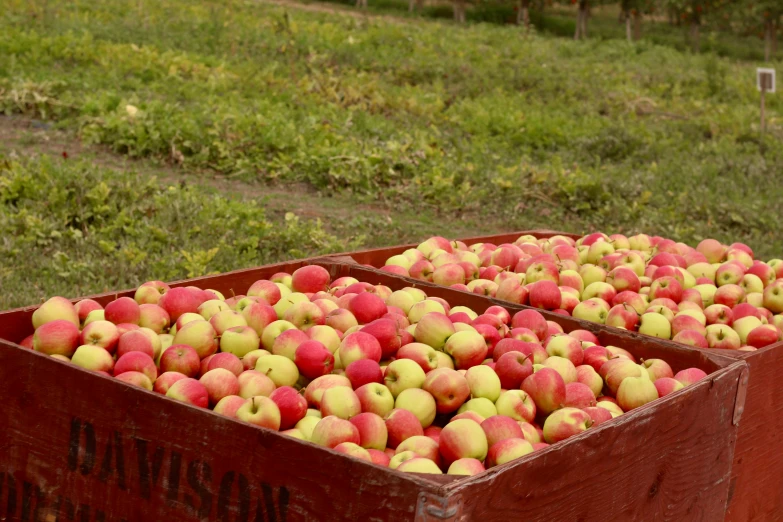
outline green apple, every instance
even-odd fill
[[[501,391],[501,382],[498,376],[493,369],[485,365],[478,365],[468,369],[465,376],[469,386],[472,398],[486,398],[494,403],[500,395]]]
[[[671,323],[665,316],[659,313],[651,312],[647,312],[641,316],[639,330],[640,333],[665,339],[671,339]]]

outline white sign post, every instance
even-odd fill
[[[763,144],[763,137],[765,130],[765,104],[766,92],[775,93],[776,87],[776,73],[775,69],[763,68],[757,68],[757,87],[761,94],[761,128],[762,146]]]

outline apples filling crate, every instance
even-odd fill
[[[775,300],[768,274],[754,269],[751,254],[735,245],[731,265],[750,268],[713,292],[704,280],[727,275],[698,250],[683,252],[673,243],[640,244],[640,239],[556,236],[545,239],[524,236],[514,244],[479,248],[435,238],[391,258],[382,272],[340,258],[298,261],[169,284],[153,280],[133,290],[73,300],[54,296],[38,307],[0,313],[0,382],[7,398],[0,441],[0,512],[15,520],[136,520],[150,517],[189,520],[489,520],[724,519],[733,488],[732,467],[748,382],[748,364],[709,346],[750,350],[774,343],[768,332],[778,332],[773,314],[751,311],[750,296],[759,293],[764,304]],[[627,331],[587,323],[581,319],[624,327]],[[674,266],[683,258],[693,261],[683,271]],[[607,495],[590,494],[596,486]]]

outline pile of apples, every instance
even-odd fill
[[[707,377],[698,367],[675,373],[664,359],[636,361],[632,354],[618,347],[600,346],[595,335],[582,329],[565,334],[560,326],[530,308],[512,316],[503,307],[491,306],[480,315],[470,308],[451,305],[412,286],[397,291],[344,276],[330,283],[329,271],[315,264],[253,283],[245,294],[225,299],[221,292],[193,287],[171,287],[157,280],[142,284],[133,297],[120,297],[104,307],[89,298],[73,304],[60,296],[47,300],[32,316],[35,333],[21,342],[23,346],[102,374],[220,414],[312,442],[376,464],[407,472],[473,475],[563,440]]]
[[[381,270],[520,304],[528,305],[581,319],[675,341],[695,347],[752,351],[783,339],[783,260],[775,259],[766,263],[753,258],[753,251],[746,245],[737,243],[727,246],[713,239],[702,240],[696,248],[664,238],[642,234],[630,236],[593,233],[576,240],[562,235],[539,239],[529,235],[521,236],[512,244],[481,243],[470,245],[440,237],[431,237],[417,247],[388,259]]]

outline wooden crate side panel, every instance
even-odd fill
[[[401,474],[266,430],[261,429],[96,375],[29,351],[0,342],[0,392],[4,397],[0,418],[0,519],[21,520],[135,521],[140,520],[298,521],[304,520],[413,520],[419,493],[436,493],[440,485],[424,478]]]
[[[780,435],[783,431],[783,389],[780,382],[780,373],[783,368],[783,347],[769,347],[746,355],[742,358],[750,367],[749,382],[745,406],[739,426],[739,432],[732,471],[729,506],[726,520],[735,522],[783,521],[783,453],[780,446]]]
[[[514,462],[476,477],[473,481],[446,486],[447,490],[462,495],[464,520],[586,521],[611,520],[682,520],[712,522],[723,520],[727,501],[737,428],[732,421],[739,380],[745,364],[735,364],[710,378],[680,391],[664,400],[654,402],[542,452],[535,457]]]

